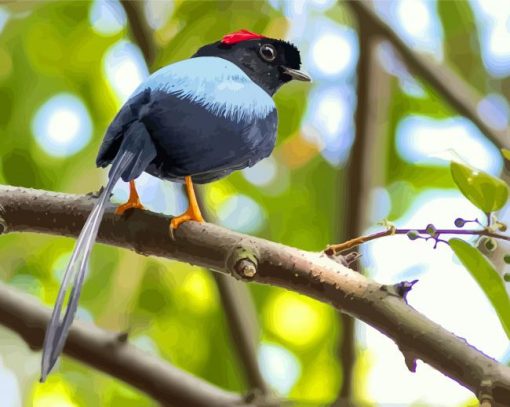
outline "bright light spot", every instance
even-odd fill
[[[277,164],[274,158],[270,157],[259,162],[252,167],[244,169],[242,173],[245,179],[255,185],[260,186],[265,186],[270,184],[274,179],[277,174]]]
[[[155,30],[162,28],[165,24],[171,15],[173,11],[174,7],[174,1],[170,0],[165,1],[155,0],[149,0],[145,2],[145,13],[147,20],[147,22],[152,29]]]
[[[0,8],[0,35],[9,18],[10,14],[5,8],[1,7]]]
[[[209,184],[206,190],[207,193],[206,198],[210,202],[211,206],[216,207],[220,205],[226,201],[230,197],[235,194],[236,190],[232,186],[227,180],[223,179],[213,183]]]
[[[78,404],[73,401],[72,396],[72,390],[67,386],[66,386],[62,380],[52,379],[50,378],[44,385],[40,384],[35,385],[35,388],[33,398],[33,405],[37,407],[78,407]]]
[[[391,199],[388,191],[384,188],[375,188],[371,191],[370,202],[370,219],[371,223],[376,223],[381,221],[387,217],[391,209]]]
[[[372,270],[371,276],[378,281],[389,283],[420,277],[420,281],[408,295],[409,304],[428,317],[466,340],[475,347],[493,357],[504,355],[508,346],[508,339],[495,312],[484,294],[468,272],[457,260],[448,246],[442,243],[434,250],[430,241],[412,241],[402,236],[388,239],[381,239],[368,243],[361,248],[365,265]],[[395,405],[408,405],[419,402],[432,405],[457,405],[470,396],[469,392],[453,381],[423,364],[419,364],[416,374],[410,374],[403,363],[401,353],[393,342],[376,331],[364,325],[364,346],[371,350],[373,357],[372,368],[368,377],[368,391],[371,397],[382,404]],[[430,190],[419,195],[405,216],[394,222],[400,228],[420,228],[432,222],[437,228],[453,228],[454,218],[461,217],[467,219],[483,219],[484,215],[456,190]],[[395,270],[404,270],[396,275]],[[438,391],[430,392],[431,387]]]
[[[187,200],[183,193],[180,184],[164,182],[158,178],[144,172],[135,180],[136,187],[143,205],[148,209],[156,212],[178,214],[187,208]],[[123,182],[118,182],[113,189],[113,194],[115,202],[122,203],[127,201],[129,194],[129,183]],[[105,184],[107,181],[107,172],[105,172]]]
[[[405,41],[409,45],[413,48],[433,54],[436,59],[442,60],[443,56],[443,34],[442,29],[437,12],[434,1],[420,0],[398,0],[396,1],[376,1],[373,3],[376,10],[397,32]]]
[[[327,133],[327,135],[331,136],[335,135],[339,132],[342,125],[347,120],[348,112],[346,101],[337,94],[328,94],[320,99],[317,109],[317,120],[322,123],[324,129]]]
[[[91,312],[84,308],[80,306],[77,309],[76,315],[76,319],[93,324],[95,320],[94,317]]]
[[[107,78],[120,101],[124,102],[142,82],[148,75],[148,70],[143,57],[138,47],[126,41],[122,40],[113,45],[106,53],[103,60],[103,65]]]
[[[313,359],[307,359],[306,364],[306,380],[300,380],[299,385],[294,387],[290,398],[301,402],[294,404],[303,407],[322,407],[336,405],[324,401],[334,400],[338,395],[339,383],[342,379],[338,363],[332,363],[332,358],[336,357],[328,347],[322,347],[321,351],[316,353]],[[356,370],[363,373],[363,378],[367,369],[359,370],[359,348],[356,351]],[[363,394],[360,398],[365,396],[364,383],[363,389],[359,394]],[[348,407],[348,404],[339,403],[338,405]],[[365,403],[361,405],[367,406]],[[357,403],[356,406],[361,406]]]
[[[410,35],[418,37],[419,36],[427,35],[431,24],[431,18],[429,10],[422,0],[399,0],[397,7],[397,14],[403,27]]]
[[[483,62],[487,69],[493,76],[500,77],[504,77],[510,75],[510,2],[497,0],[472,0],[471,2],[477,22],[482,52]]]
[[[216,299],[214,295],[215,290],[209,275],[201,270],[194,270],[189,273],[181,284],[180,288],[184,302],[191,304],[191,309],[198,313],[207,313],[216,308]]]
[[[404,160],[414,164],[418,163],[431,165],[444,166],[450,165],[448,161],[432,158],[432,156],[440,156],[449,151],[454,151],[464,161],[477,168],[493,174],[500,174],[503,164],[498,149],[484,137],[472,123],[463,117],[457,117],[441,120],[436,120],[428,117],[413,115],[405,118],[398,124],[396,141],[398,151]]]
[[[347,30],[344,35],[336,33],[326,33],[316,39],[312,46],[311,50],[313,63],[318,70],[325,75],[334,75],[345,74],[346,70],[352,66],[354,47],[352,36]]]
[[[60,144],[67,144],[75,137],[79,130],[80,120],[76,113],[65,108],[57,110],[49,117],[47,127],[48,133],[52,134],[55,141]]]
[[[262,208],[252,199],[244,195],[239,194],[231,197],[224,202],[218,209],[218,215],[221,225],[227,228],[235,230],[244,233],[253,233],[259,230],[263,225],[266,218]]]
[[[494,27],[489,43],[489,51],[496,57],[506,57],[510,55],[510,32],[506,25],[499,24]]]
[[[329,313],[325,306],[309,298],[287,291],[282,291],[273,295],[267,302],[264,311],[264,318],[266,327],[284,341],[293,345],[306,347],[320,339],[324,334],[331,321]]]
[[[2,400],[2,406],[11,407],[15,407],[22,406],[20,388],[18,380],[15,374],[5,366],[0,358],[0,392]]]
[[[478,111],[479,115],[483,117],[494,129],[499,130],[505,130],[508,125],[508,117],[510,114],[510,109],[507,100],[499,94],[490,94],[480,101],[478,107]]]
[[[301,368],[298,359],[290,351],[283,347],[275,344],[263,343],[260,348],[258,356],[261,372],[264,378],[279,394],[284,395],[288,394],[292,387],[296,382],[300,375]]]
[[[108,36],[116,34],[124,28],[126,24],[126,16],[124,10],[117,1],[107,0],[108,1],[100,0],[95,0],[89,12],[89,21],[93,29],[98,33],[102,35]]]
[[[292,1],[286,1],[284,2],[285,10],[285,15],[288,17],[296,17],[300,16],[305,15],[306,5],[306,0],[294,0]]]
[[[323,12],[327,10],[336,4],[336,0],[309,0],[309,5],[319,11]]]
[[[396,53],[392,45],[386,41],[382,41],[377,48],[377,54],[379,61],[384,69],[389,73],[398,78],[401,89],[407,94],[414,97],[420,98],[426,95],[423,88],[414,78],[410,73],[405,65],[401,60],[401,59]]]
[[[32,130],[35,136],[36,141],[43,150],[50,155],[58,157],[63,157],[71,155],[82,149],[90,140],[92,133],[92,123],[88,112],[81,100],[75,96],[70,94],[61,94],[52,98],[39,108],[32,123]]]
[[[487,60],[490,70],[497,76],[507,76],[510,72],[510,28],[508,23],[504,22],[501,22],[492,27],[486,46],[488,55],[491,55]]]
[[[331,164],[336,165],[342,162],[347,158],[349,150],[353,140],[353,130],[352,126],[354,99],[352,88],[347,86],[334,89],[328,89],[324,90],[320,88],[313,91],[309,99],[309,106],[306,115],[306,123],[318,131],[304,133],[304,137],[319,137],[315,140],[307,140],[317,144],[321,151],[321,153]]]

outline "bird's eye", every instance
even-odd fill
[[[260,48],[259,52],[262,58],[267,61],[270,62],[275,60],[276,56],[276,50],[272,45],[268,44],[263,44]]]

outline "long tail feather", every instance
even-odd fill
[[[41,382],[43,382],[55,364],[62,351],[78,306],[78,302],[87,269],[89,257],[98,232],[106,204],[114,186],[121,177],[125,181],[137,178],[147,167],[156,156],[157,152],[149,132],[143,122],[136,120],[126,129],[120,146],[109,173],[109,181],[99,197],[78,238],[69,263],[65,272],[52,315],[49,322],[43,346]],[[69,300],[63,318],[62,313],[63,305],[70,288]]]
[[[47,328],[43,348],[41,382],[43,382],[55,364],[63,348],[77,309],[78,301],[86,272],[90,253],[97,236],[98,231],[103,215],[106,204],[113,188],[127,167],[133,161],[134,155],[131,151],[124,151],[115,161],[110,172],[108,184],[103,190],[85,224],[79,236],[63,278],[52,315]],[[61,319],[62,308],[71,283],[72,287],[64,317]]]

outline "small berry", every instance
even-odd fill
[[[432,224],[428,224],[425,231],[426,231],[427,234],[431,236],[435,236],[437,231],[434,225]]]
[[[491,238],[486,238],[484,242],[485,248],[489,251],[493,251],[496,249],[497,245],[496,241],[495,240]]]
[[[460,218],[456,218],[454,222],[455,226],[459,228],[462,228],[465,224],[466,223],[464,219]]]
[[[419,238],[419,234],[416,230],[412,230],[408,232],[407,233],[407,237],[411,240],[415,240]]]
[[[506,264],[510,264],[510,254],[508,254],[504,256],[503,259]]]
[[[505,282],[510,282],[510,273],[504,273],[503,278]]]

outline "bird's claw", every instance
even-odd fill
[[[118,206],[115,211],[115,214],[120,216],[124,214],[127,211],[131,209],[144,209],[144,207],[140,202],[139,200],[137,201],[130,202],[130,201]]]
[[[205,222],[201,214],[195,214],[190,211],[186,211],[186,212],[178,216],[172,218],[170,222],[169,231],[170,238],[175,241],[175,231],[179,228],[181,224],[190,221],[196,221],[200,223],[204,223]]]

